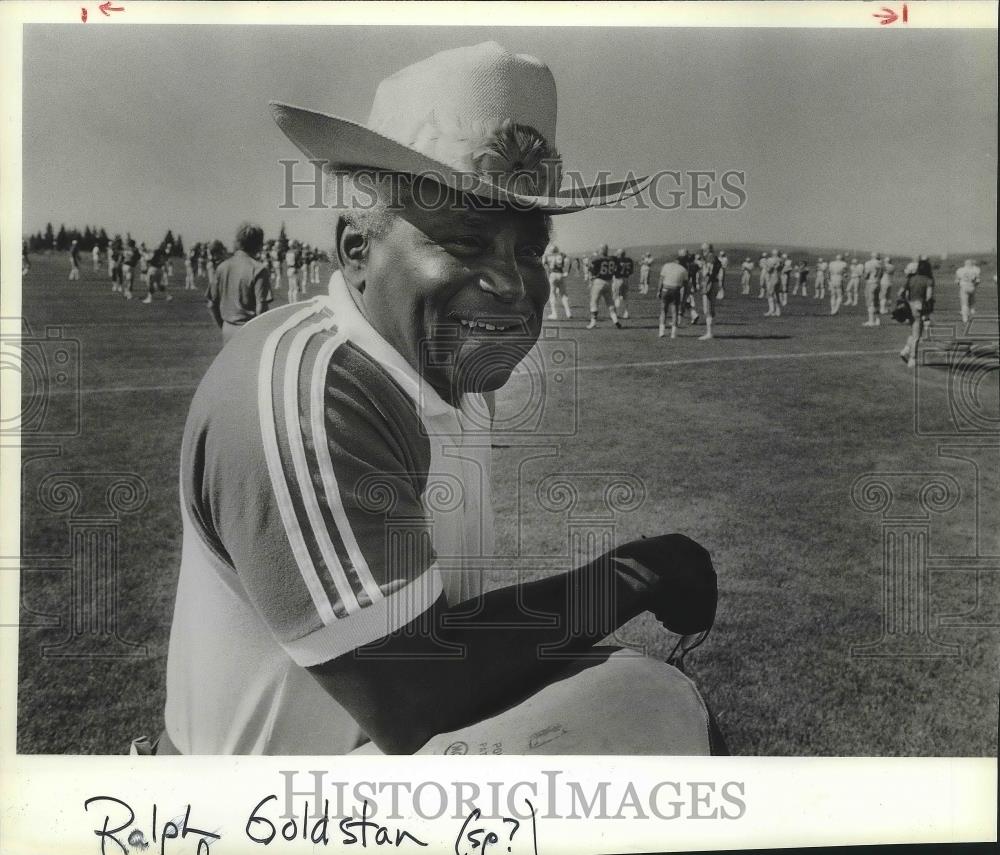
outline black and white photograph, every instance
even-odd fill
[[[488,16],[444,3],[425,24],[325,21],[306,4],[232,4],[233,20],[185,21],[183,8],[161,24],[132,20],[142,4],[83,2],[57,20],[20,23],[19,150],[20,193],[3,230],[4,546],[5,743],[15,755],[117,756],[150,777],[188,757],[283,757],[289,768],[387,769],[379,755],[516,757],[589,758],[595,771],[628,758],[706,758],[728,770],[729,758],[952,758],[995,776],[1000,716],[1000,365],[997,275],[997,4],[687,4],[684,26],[617,18],[614,4],[594,4],[606,23],[579,23],[572,4],[550,4],[544,25],[522,4],[490,4]],[[156,843],[158,825],[127,799],[112,807],[87,803],[81,851],[135,851]],[[727,773],[711,791],[639,792],[637,809],[655,824],[668,803],[730,821],[754,813],[752,796]],[[546,852],[543,807],[497,822],[447,851]],[[182,851],[251,851],[295,812],[290,803],[239,829],[193,829]],[[378,825],[378,844],[439,851],[389,816]],[[330,845],[374,844],[376,823],[336,826],[330,806]],[[812,7],[849,7],[857,24],[810,25]],[[773,7],[771,19],[735,20],[733,6]],[[623,823],[619,839],[564,851],[617,851],[631,840]],[[270,15],[265,26],[236,20],[249,7]]]

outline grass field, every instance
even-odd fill
[[[996,755],[1000,676],[1000,458],[996,356],[970,356],[962,364],[979,366],[962,407],[948,406],[958,370],[939,363],[908,370],[896,355],[908,332],[885,317],[881,329],[862,329],[863,306],[830,318],[828,305],[792,296],[782,319],[763,318],[764,305],[729,281],[712,342],[696,341],[704,327],[682,327],[678,340],[656,339],[655,300],[634,296],[628,328],[618,331],[604,318],[597,330],[587,331],[584,287],[576,275],[568,283],[576,316],[550,325],[577,353],[571,419],[537,444],[559,452],[527,464],[517,438],[497,444],[494,469],[499,551],[553,558],[537,563],[550,569],[566,543],[566,515],[531,505],[543,476],[567,472],[584,490],[577,513],[600,512],[602,473],[631,473],[642,479],[646,501],[614,522],[619,540],[668,531],[685,532],[711,550],[720,578],[720,606],[715,630],[687,662],[718,716],[733,753],[772,755]],[[179,290],[175,274],[172,303],[127,303],[111,293],[105,276],[85,265],[83,282],[67,282],[65,259],[36,257],[23,285],[23,314],[36,339],[52,326],[79,343],[79,390],[54,394],[44,418],[71,424],[79,400],[79,429],[71,436],[25,436],[18,731],[21,752],[120,753],[134,735],[158,733],[162,726],[165,660],[181,540],[177,495],[177,459],[189,398],[221,344],[197,292]],[[880,639],[883,620],[883,518],[852,503],[852,484],[865,473],[883,473],[903,493],[928,473],[949,473],[961,487],[953,508],[930,514],[929,552],[936,559],[922,604],[934,641],[958,645],[958,655],[934,658],[852,656],[851,646]],[[72,633],[71,606],[82,595],[72,587],[69,512],[42,506],[39,497],[47,476],[60,473],[135,473],[149,489],[145,506],[117,523],[115,619],[119,637],[144,649],[88,642],[58,647]],[[932,350],[945,355],[959,323],[952,263],[941,269]],[[995,256],[985,265],[976,322],[968,334],[996,340]],[[624,629],[620,637],[664,656],[675,640],[645,615]],[[522,375],[500,395],[500,411],[525,393]],[[914,501],[902,497],[888,513],[913,517]],[[83,650],[134,654],[106,658],[63,656]],[[955,423],[971,407],[979,409],[969,428]],[[729,255],[736,266],[745,253],[735,248]]]

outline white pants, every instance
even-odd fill
[[[540,754],[569,755],[604,754],[645,755],[710,755],[709,718],[707,709],[693,681],[672,666],[629,650],[620,650],[600,661],[579,660],[569,666],[562,677],[556,679],[522,702],[481,722],[432,737],[416,754]],[[382,753],[369,742],[352,753],[363,754]]]
[[[971,315],[974,311],[976,286],[970,285],[960,284],[959,288],[960,304],[960,309],[963,322],[967,323]]]

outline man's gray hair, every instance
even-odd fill
[[[411,177],[403,174],[371,169],[360,169],[352,171],[327,172],[325,176],[325,198],[332,213],[333,232],[338,233],[339,222],[343,221],[371,237],[380,237],[387,231],[393,216],[405,206],[410,197],[409,192]]]
[[[238,227],[235,238],[236,247],[251,255],[258,253],[263,248],[264,236],[263,229],[258,225],[248,222],[244,222]]]

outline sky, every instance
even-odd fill
[[[898,253],[988,251],[997,245],[997,30],[782,30],[776,29],[211,26],[130,26],[28,25],[24,29],[23,231],[93,224],[155,242],[170,228],[189,242],[219,237],[229,244],[238,222],[255,219],[272,236],[284,220],[290,236],[327,247],[330,243],[329,217],[321,212],[279,210],[283,197],[281,160],[298,154],[269,116],[267,101],[278,100],[365,122],[378,81],[404,66],[444,49],[494,39],[513,51],[535,55],[551,67],[559,91],[556,143],[568,170],[653,174],[661,170],[738,170],[745,174],[746,203],[738,210],[597,210],[557,217],[555,237],[564,249],[687,242],[871,248]]]

